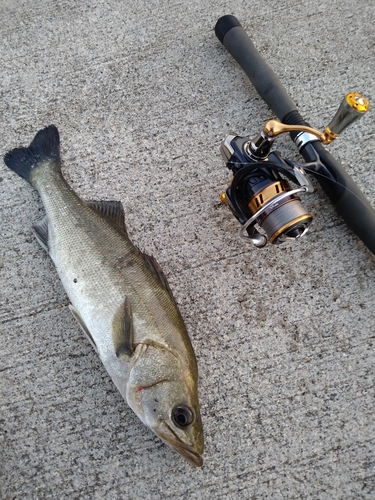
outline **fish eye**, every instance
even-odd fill
[[[193,423],[195,416],[193,409],[188,406],[184,405],[180,405],[175,407],[172,411],[172,419],[175,424],[179,427],[185,427]]]

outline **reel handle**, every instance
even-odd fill
[[[317,162],[322,168],[312,173],[315,177],[342,217],[355,234],[361,239],[371,252],[375,254],[375,211],[357,185],[341,165],[322,145],[317,137],[304,137],[293,131],[290,135],[299,148],[300,153],[307,162]],[[295,104],[284,88],[281,82],[256,49],[245,31],[235,16],[227,15],[219,19],[215,27],[215,34],[246,73],[258,93],[283,124],[310,126],[299,113]]]

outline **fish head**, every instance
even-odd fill
[[[172,352],[162,348],[148,345],[137,359],[131,371],[127,389],[126,398],[129,405],[141,420],[170,447],[194,465],[200,467],[203,463],[201,455],[204,449],[203,430],[198,399],[197,384],[197,371],[195,361],[192,366],[175,356]]]
[[[203,462],[201,455],[204,449],[202,424],[198,405],[182,390],[187,388],[177,381],[166,381],[155,386],[154,396],[154,402],[159,401],[163,403],[159,408],[159,412],[156,418],[154,405],[148,406],[146,409],[149,425],[156,434],[170,447],[181,455],[193,465],[198,467],[202,466]]]

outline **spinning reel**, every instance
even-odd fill
[[[282,133],[297,132],[295,141],[300,148],[306,140],[318,140],[325,145],[331,143],[347,127],[366,113],[369,107],[368,101],[358,93],[349,93],[342,102],[335,116],[323,132],[304,126],[283,124],[275,120],[268,121],[261,132],[253,138],[228,135],[221,145],[221,152],[227,166],[233,173],[233,179],[226,192],[221,195],[222,202],[228,205],[241,224],[240,236],[251,241],[256,247],[262,247],[268,242],[278,244],[286,240],[299,239],[306,233],[313,217],[303,208],[299,195],[303,193],[312,193],[314,190],[304,170],[307,166],[311,175],[318,171],[320,176],[325,167],[318,161],[307,163],[295,162],[283,157],[276,151],[271,151],[275,138]],[[298,186],[293,189],[290,185],[289,180]]]
[[[227,166],[233,173],[233,180],[221,198],[222,202],[227,204],[241,224],[240,235],[258,247],[262,247],[268,242],[277,244],[289,239],[299,239],[306,233],[313,217],[306,211],[301,202],[300,195],[314,191],[305,171],[314,176],[347,224],[375,255],[375,211],[354,181],[336,159],[323,147],[336,139],[343,130],[367,112],[370,103],[362,96],[354,92],[347,94],[334,117],[323,132],[310,127],[299,113],[294,102],[287,93],[279,79],[259,53],[237,19],[230,14],[219,18],[214,33],[246,73],[258,93],[280,121],[272,120],[267,122],[260,133],[253,138],[228,135],[221,145],[221,151]],[[282,133],[289,133],[305,162],[291,161],[272,149],[275,138]]]

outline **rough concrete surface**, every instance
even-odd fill
[[[187,325],[196,352],[200,373],[199,389],[206,444],[203,469],[195,469],[167,447],[142,424],[124,402],[69,311],[67,298],[51,261],[32,236],[31,226],[43,217],[42,204],[30,186],[1,164],[1,369],[1,499],[302,499],[375,499],[375,400],[374,395],[375,259],[336,213],[320,188],[302,200],[314,217],[310,231],[302,241],[258,249],[239,240],[237,222],[219,198],[230,177],[219,152],[220,141],[229,133],[255,135],[272,113],[257,95],[245,75],[215,37],[213,28],[220,15],[235,14],[299,107],[301,114],[315,127],[324,129],[345,93],[355,89],[375,101],[374,2],[283,0],[273,4],[261,1],[191,0],[82,1],[14,0],[0,2],[1,155],[14,147],[27,145],[38,129],[54,122],[60,130],[65,177],[84,199],[119,199],[125,207],[128,229],[134,243],[157,258],[169,281]],[[344,133],[330,148],[375,206],[374,146],[374,116],[371,107],[368,115]],[[278,140],[278,149],[291,158],[299,157],[287,136]]]

